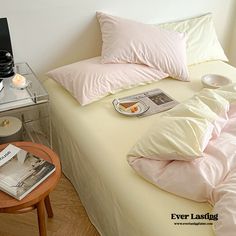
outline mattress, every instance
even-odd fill
[[[156,187],[136,174],[126,161],[126,154],[139,138],[150,126],[158,114],[142,118],[123,116],[115,111],[112,105],[112,99],[146,91],[151,89],[160,88],[179,102],[184,101],[203,88],[200,77],[208,73],[221,74],[236,82],[236,69],[225,63],[218,61],[212,61],[189,67],[191,82],[183,82],[172,79],[167,79],[147,85],[141,86],[120,92],[83,107],[62,87],[50,78],[44,83],[50,95],[52,125],[53,129],[53,145],[60,157],[64,174],[69,178],[77,191],[90,219],[102,236],[110,236],[120,235],[125,236],[192,236],[196,235],[207,236],[214,235],[212,225],[204,224],[205,221],[197,220],[195,225],[183,225],[187,221],[171,219],[171,214],[202,214],[211,213],[212,207],[207,203],[199,203],[173,195]]]

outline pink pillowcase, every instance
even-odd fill
[[[127,89],[132,87],[149,83],[159,80],[169,76],[163,72],[154,69],[144,65],[130,64],[101,64],[101,57],[96,57],[89,59],[85,60],[61,67],[48,72],[47,75],[59,83],[67,90],[78,100],[81,105],[85,105],[97,100],[105,96],[119,91],[123,89]]]
[[[165,30],[158,27],[129,20],[113,16],[98,12],[97,17],[100,24],[102,35],[103,44],[102,47],[102,63],[128,63],[143,64],[156,69],[165,73],[171,77],[179,80],[188,81],[189,77],[186,61],[186,42],[184,33],[177,33],[179,32]]]

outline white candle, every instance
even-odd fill
[[[25,77],[21,76],[23,75],[17,74],[13,77],[12,82],[13,86],[17,88],[21,88],[25,87],[26,83],[26,81]]]

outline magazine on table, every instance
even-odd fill
[[[55,165],[24,150],[11,144],[9,144],[5,149],[0,152],[0,190],[6,193],[19,200],[23,198],[34,189],[55,171]]]
[[[145,92],[129,96],[113,100],[113,104],[114,106],[117,111],[125,115],[135,115],[141,117],[152,115],[172,108],[178,104],[178,102],[163,91],[160,89],[153,89],[155,90],[150,90]],[[126,110],[121,106],[124,104],[131,107],[131,110],[127,111],[127,106],[126,108],[125,106]],[[132,111],[132,107],[133,103],[135,107],[135,101],[137,104],[137,109]]]

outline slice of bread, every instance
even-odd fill
[[[135,107],[137,107],[137,103],[139,102],[134,102],[136,101],[132,102],[121,102],[119,105],[119,106],[123,111],[127,112],[131,112],[135,111]]]

